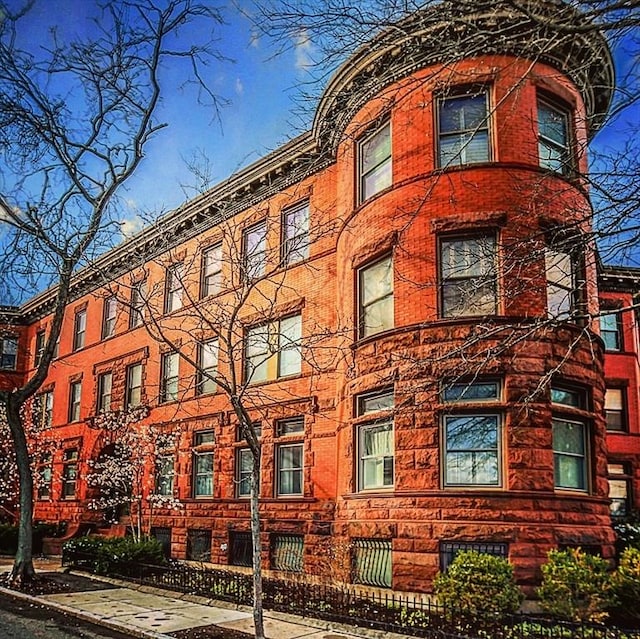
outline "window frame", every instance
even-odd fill
[[[276,497],[300,497],[304,496],[304,443],[301,441],[294,441],[290,442],[277,442],[275,453],[276,463]],[[299,465],[295,465],[295,461],[284,462],[285,451],[290,450],[299,451]],[[292,490],[284,490],[284,484],[291,484]],[[283,481],[284,477],[289,477],[289,480]],[[296,490],[296,484],[300,487]]]
[[[192,461],[192,497],[199,500],[208,499],[212,499],[214,495],[214,487],[215,435],[213,429],[206,429],[193,432]],[[198,487],[199,485],[198,479],[205,476],[210,486],[209,492],[201,492]],[[205,459],[210,460],[209,467],[203,471],[199,468],[200,460]]]
[[[38,367],[42,359],[46,345],[46,329],[42,329],[37,331],[35,339],[34,356],[34,367]]]
[[[281,257],[282,261],[285,266],[290,266],[308,259],[310,246],[310,201],[306,200],[293,206],[283,209],[281,226],[282,230],[282,253]],[[297,215],[302,212],[305,212],[301,225],[297,224]]]
[[[154,490],[152,494],[163,497],[173,497],[175,484],[175,469],[176,455],[172,452],[164,452],[156,454],[154,461]]]
[[[504,484],[503,453],[504,416],[500,407],[503,391],[502,379],[488,377],[478,379],[446,381],[442,383],[440,391],[440,401],[447,407],[441,418],[442,438],[442,455],[441,460],[442,482],[444,488],[459,488],[502,489]],[[453,447],[450,442],[456,433],[450,431],[450,424],[455,420],[489,422],[490,419],[494,425],[492,446],[483,441],[481,445],[475,445],[471,442],[464,446]],[[453,460],[463,460],[471,458],[470,471],[459,465],[454,465]],[[467,473],[461,480],[450,479],[450,472],[457,468],[460,475]],[[473,389],[488,389],[493,392],[476,394]],[[484,473],[490,478],[484,481],[478,478]],[[477,458],[483,456],[485,461],[477,462]],[[494,462],[494,472],[491,466],[492,457]],[[447,396],[450,391],[454,394]]]
[[[168,403],[178,401],[179,397],[179,368],[180,356],[178,351],[168,351],[161,354],[161,368],[160,403]]]
[[[213,338],[198,343],[198,367],[196,377],[196,396],[212,394],[217,392],[217,385],[215,378],[217,374],[219,357],[219,342],[218,338]],[[206,367],[205,354],[208,353],[212,357],[215,352],[215,363]],[[215,343],[215,349],[210,347]]]
[[[509,544],[505,542],[487,542],[477,541],[471,542],[459,541],[440,541],[439,546],[440,568],[440,572],[444,573],[455,558],[456,554],[461,551],[474,551],[480,553],[500,557],[508,561],[509,548]]]
[[[614,433],[624,433],[628,432],[627,391],[625,386],[613,385],[606,385],[605,392],[604,407],[606,428],[607,432]],[[611,393],[619,393],[619,407],[615,406],[611,406],[612,397]],[[619,417],[619,426],[610,422],[610,416],[615,416]]]
[[[184,264],[181,262],[176,262],[167,267],[165,273],[165,287],[164,310],[164,314],[170,314],[179,310],[183,307],[183,299],[185,291],[183,280],[184,274]]]
[[[275,571],[290,572],[294,572],[298,573],[303,571],[304,563],[304,535],[299,534],[279,533],[271,533],[269,541],[270,541],[270,569]]]
[[[143,371],[143,366],[141,362],[135,362],[126,367],[125,408],[127,410],[142,405],[142,395],[143,385],[142,381]],[[134,371],[136,371],[139,370],[139,384],[134,385]],[[134,394],[138,395],[137,403],[134,403],[133,398]]]
[[[40,428],[46,429],[52,426],[53,416],[53,401],[54,397],[52,388],[38,393],[34,397],[34,401],[36,402],[35,413],[37,416],[37,422]]]
[[[102,340],[106,339],[115,335],[117,316],[117,299],[115,295],[112,295],[105,298],[103,304],[103,316],[101,336]]]
[[[134,329],[144,325],[145,320],[144,315],[145,300],[144,300],[146,280],[140,280],[132,285],[131,290],[131,294],[129,314],[129,330]]]
[[[258,279],[264,276],[266,272],[268,259],[268,246],[267,241],[268,231],[268,227],[266,219],[249,226],[243,230],[242,237],[242,282],[249,283]],[[252,246],[251,241],[251,237],[257,234],[257,242]]]
[[[440,169],[445,169],[469,166],[492,162],[493,158],[491,96],[491,87],[486,85],[470,86],[458,87],[446,94],[436,96],[436,137],[436,166]],[[443,106],[446,102],[480,97],[484,97],[484,114],[481,124],[471,128],[467,127],[443,131]],[[486,138],[486,158],[466,161],[466,151],[476,136],[484,134]],[[443,159],[443,141],[447,138],[460,141],[458,149],[447,162]]]
[[[203,299],[210,296],[216,295],[222,291],[222,242],[218,242],[204,249],[202,253],[201,269],[200,298]]]
[[[186,560],[207,563],[211,562],[212,534],[212,529],[197,529],[187,528],[186,553]],[[195,550],[193,545],[202,545],[203,549],[202,551],[194,555]]]
[[[111,404],[113,387],[113,371],[104,371],[98,375],[97,386],[97,404],[96,408],[98,414],[110,412],[111,408]],[[106,380],[109,380],[107,385]]]
[[[393,255],[388,254],[359,268],[357,274],[358,298],[358,338],[363,339],[395,328],[395,299],[394,295],[395,273]],[[382,266],[385,262],[389,262],[388,266],[390,286],[380,294],[365,302],[365,296],[367,288],[366,279],[368,274],[374,273],[376,268]],[[389,325],[383,322],[380,328],[372,327],[368,328],[367,319],[368,310],[380,308],[391,315],[387,318]],[[389,307],[384,306],[390,301]]]
[[[51,499],[52,495],[53,463],[53,456],[51,452],[47,451],[39,456],[36,471],[36,497],[38,501],[47,501]]]
[[[627,515],[631,512],[633,503],[633,478],[631,466],[630,462],[622,461],[610,460],[607,466],[607,478],[609,486],[610,511],[611,517],[616,520]],[[624,485],[624,496],[611,496],[613,484]],[[615,508],[615,504],[624,504],[622,509]],[[615,469],[613,467],[620,467]]]
[[[541,168],[565,176],[571,175],[575,168],[575,163],[573,143],[573,109],[553,99],[538,94],[536,102],[536,119],[538,138],[538,163]],[[562,117],[565,139],[563,144],[542,133],[541,107],[545,108],[549,111]],[[553,152],[559,152],[554,162],[550,156],[544,158],[543,149]]]
[[[62,474],[62,481],[61,494],[63,500],[77,500],[77,488],[79,461],[79,450],[76,446],[71,448],[67,448],[63,451]]]
[[[81,406],[82,384],[82,379],[76,380],[70,382],[69,387],[68,421],[70,423],[81,421]]]
[[[249,447],[240,447],[236,449],[235,459],[236,465],[235,479],[236,483],[236,492],[235,497],[238,499],[245,499],[250,497],[251,493],[251,487],[252,481],[251,477],[253,462],[253,456]],[[250,461],[250,467],[246,468],[243,464],[243,458],[247,457]]]
[[[385,539],[351,538],[351,583],[382,588],[391,588],[393,579],[393,555],[392,540]],[[372,557],[358,556],[364,554],[358,551],[372,551]]]
[[[382,122],[364,134],[357,142],[356,148],[357,162],[357,201],[358,205],[362,204],[393,185],[393,145],[391,119],[387,116]],[[379,160],[374,162],[370,168],[365,167],[367,148],[380,136],[387,132],[388,144],[388,152]],[[371,192],[367,190],[366,185],[367,179],[379,174],[385,178],[381,186],[373,186]],[[387,142],[383,138],[382,147],[386,146]],[[385,176],[388,171],[388,177]],[[374,150],[374,158],[376,146]]]
[[[5,335],[0,338],[0,370],[16,370],[17,366],[18,352],[18,347],[19,341],[17,336],[13,335]]]
[[[585,421],[560,415],[552,415],[552,442],[554,462],[554,490],[588,493],[590,487],[589,440],[588,426]],[[559,450],[557,439],[557,433],[560,426],[580,427],[582,451],[578,452],[564,450]],[[561,463],[571,459],[576,461],[578,465],[575,469],[579,469],[581,478],[581,485],[577,485],[566,480],[566,473],[572,469],[561,469]],[[564,472],[565,480],[561,478]]]
[[[268,383],[279,379],[299,376],[302,372],[302,316],[299,312],[268,322],[254,325],[247,328],[245,334],[243,365],[245,382],[249,384]],[[288,353],[296,353],[294,360],[289,363],[295,365],[295,371],[287,372],[282,369]],[[284,322],[289,322],[296,335],[292,337],[287,336],[283,331]],[[260,371],[260,378],[255,377],[256,371]],[[283,345],[283,339],[288,342]]]
[[[438,236],[438,264],[439,317],[446,319],[453,319],[471,317],[496,316],[500,308],[499,283],[499,239],[496,232],[481,232],[468,234]],[[469,258],[475,252],[481,252],[479,274],[473,274],[476,266]],[[482,300],[488,290],[491,294],[491,309],[483,307],[488,303]],[[445,265],[445,252],[450,250],[453,265]],[[464,251],[456,257],[454,244],[460,244]],[[465,261],[470,263],[456,267],[456,261]],[[474,247],[469,244],[467,249],[462,243],[476,242]],[[447,303],[448,298],[456,301],[455,306]],[[450,289],[458,292],[455,296],[446,292]],[[490,257],[491,266],[487,268],[485,262],[489,262]],[[490,248],[491,255],[483,253]],[[452,248],[448,249],[449,244]]]
[[[76,311],[74,315],[73,349],[73,352],[79,351],[85,347],[86,341],[87,313],[87,308],[83,308]]]
[[[619,309],[603,309],[600,318],[600,334],[605,346],[605,350],[615,352],[624,351],[624,341],[622,319]],[[606,323],[613,320],[615,327],[613,328],[606,326]],[[610,336],[612,336],[613,344],[610,340]]]
[[[560,246],[546,245],[545,250],[545,285],[547,317],[552,320],[567,321],[576,313],[581,301],[581,292],[579,284],[579,264],[575,255],[570,249]],[[563,278],[550,279],[550,275],[554,270],[562,269],[560,264],[566,260],[570,268],[570,273],[562,272]],[[549,291],[553,289],[564,294],[560,302],[555,301],[556,297]],[[562,281],[566,278],[569,282]]]
[[[395,441],[394,408],[395,397],[393,388],[387,388],[365,393],[356,397],[355,408],[356,415],[355,446],[357,453],[356,476],[357,492],[390,491],[395,487]],[[390,432],[390,450],[367,454],[366,449],[367,440],[366,434],[371,431]],[[374,483],[367,481],[368,469],[375,471],[376,479],[380,475],[381,480]],[[367,404],[373,400],[373,404],[368,408]]]

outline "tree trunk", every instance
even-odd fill
[[[259,506],[260,484],[260,466],[261,448],[259,445],[256,450],[252,450],[253,462],[250,501],[250,513],[253,559],[253,614],[255,633],[255,639],[265,639],[262,598],[263,598],[261,555],[260,523]]]
[[[33,580],[35,576],[35,570],[33,564],[33,480],[26,437],[21,417],[21,411],[22,403],[9,394],[6,400],[7,419],[13,439],[19,478],[20,491],[19,504],[19,525],[18,546],[12,570],[9,576],[10,583],[19,584]]]

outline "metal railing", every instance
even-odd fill
[[[600,625],[578,624],[535,616],[509,615],[500,618],[474,617],[461,610],[444,608],[421,596],[406,596],[393,592],[380,592],[368,591],[349,585],[333,586],[301,580],[276,579],[268,577],[263,580],[263,607],[267,609],[430,639],[640,639],[640,630],[628,630]],[[253,603],[253,588],[251,575],[228,570],[202,568],[179,562],[162,565],[136,564],[130,562],[110,565],[108,575],[142,584],[249,606]],[[88,553],[63,549],[62,566],[96,572],[96,558]]]

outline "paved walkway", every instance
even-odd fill
[[[84,589],[68,593],[33,596],[0,587],[0,592],[45,605],[100,625],[114,629],[134,637],[145,637],[157,639],[170,639],[169,633],[194,627],[212,625],[245,632],[253,636],[253,622],[250,610],[245,607],[230,606],[190,595],[185,595],[119,581],[91,576],[91,580],[99,589]],[[362,638],[377,639],[396,637],[400,635],[350,627],[267,611],[265,615],[265,629],[268,639],[358,639]],[[61,572],[59,559],[39,560],[34,561],[37,572]],[[10,558],[0,558],[0,573],[7,573],[12,563]]]

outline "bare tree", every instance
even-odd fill
[[[74,273],[99,250],[112,243],[118,228],[117,193],[142,162],[147,143],[166,125],[156,119],[163,92],[161,66],[169,60],[187,63],[185,75],[197,83],[214,108],[218,101],[202,79],[200,67],[217,55],[209,40],[200,46],[179,40],[182,32],[193,22],[202,21],[210,34],[222,18],[216,9],[191,0],[155,1],[151,0],[107,2],[96,15],[95,33],[90,38],[61,41],[54,32],[48,47],[28,51],[21,43],[27,39],[20,29],[32,2],[17,12],[3,2],[0,9],[0,148],[4,161],[0,202],[3,253],[2,266],[4,291],[39,289],[43,284],[55,286],[48,336],[35,369],[21,385],[1,395],[12,435],[20,481],[19,547],[9,579],[16,582],[32,578],[32,516],[33,484],[28,446],[21,411],[24,405],[40,388],[48,373],[67,304],[77,293],[74,287]]]

